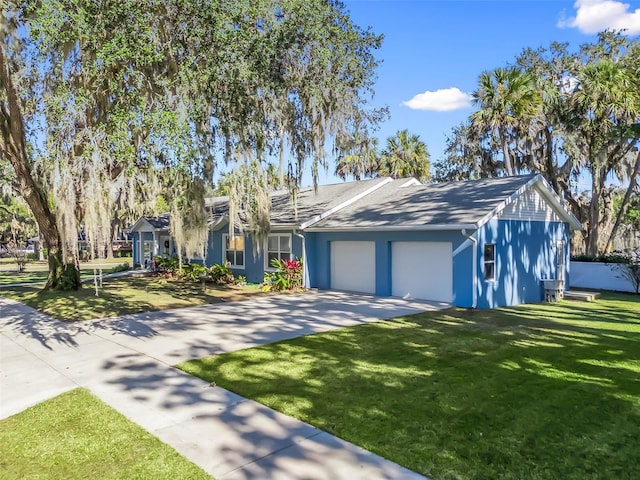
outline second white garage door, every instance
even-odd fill
[[[366,293],[375,293],[375,242],[357,241],[335,241],[331,243],[331,289],[343,290]]]
[[[448,242],[392,242],[392,296],[447,302],[452,302],[452,271],[453,267],[452,254],[452,244]]]

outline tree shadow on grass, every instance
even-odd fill
[[[34,339],[48,350],[52,350],[55,345],[64,345],[72,347],[78,347],[78,340],[83,336],[87,336],[96,331],[107,329],[112,332],[122,333],[130,336],[150,338],[158,332],[143,323],[131,321],[127,318],[117,318],[112,320],[107,327],[95,322],[76,322],[62,321],[17,301],[0,297],[0,328],[5,329],[10,329],[27,339]],[[71,300],[66,308],[82,308],[84,300]],[[110,301],[118,301],[117,297]]]
[[[508,309],[477,311],[453,309],[311,336],[184,364],[185,369],[219,385],[304,420],[433,478],[635,478],[640,460],[640,332],[638,300],[613,297],[596,305],[584,305],[575,302]]]

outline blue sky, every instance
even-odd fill
[[[627,29],[630,34],[640,34],[640,1],[594,0],[561,1],[549,0],[527,1],[513,0],[343,0],[355,23],[384,35],[383,45],[377,56],[382,62],[379,68],[373,105],[390,107],[391,118],[381,126],[378,136],[383,146],[386,138],[402,128],[416,134],[427,144],[433,162],[443,157],[446,137],[456,125],[465,120],[473,110],[467,95],[475,89],[478,76],[483,70],[490,70],[510,63],[526,47],[548,46],[552,41],[569,42],[572,47],[595,40],[597,32],[608,28]],[[331,169],[328,173],[321,173],[320,184],[338,182]]]

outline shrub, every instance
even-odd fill
[[[112,273],[116,273],[126,271],[130,269],[130,266],[128,262],[124,262],[124,263],[117,265],[116,266],[112,268]]]
[[[624,254],[616,252],[609,254],[596,256],[582,255],[575,255],[571,257],[571,261],[583,262],[606,263],[613,264],[626,263],[627,260]]]
[[[246,276],[241,275],[235,278],[234,284],[238,286],[246,286],[247,283]]]
[[[211,279],[215,284],[222,285],[226,285],[233,284],[235,280],[234,276],[230,268],[230,263],[225,261],[223,264],[215,264],[209,268],[208,274]]]
[[[191,263],[183,265],[182,273],[183,277],[187,278],[188,280],[195,281],[199,280],[201,276],[202,277],[207,275],[207,268],[200,264],[194,263]]]
[[[263,286],[263,290],[286,291],[297,290],[302,288],[303,278],[303,265],[300,259],[292,260],[287,260],[273,259],[271,263],[272,267],[278,269],[274,272],[265,272]]]
[[[22,272],[25,270],[28,259],[26,250],[20,248],[14,240],[10,240],[7,244],[6,247],[11,256],[13,256],[18,267],[18,271]]]
[[[174,275],[178,272],[179,262],[177,257],[172,256],[170,257],[154,257],[156,271],[163,274]]]

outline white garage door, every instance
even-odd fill
[[[453,266],[452,255],[452,244],[448,242],[392,242],[392,296],[447,302],[452,302],[452,270]]]
[[[345,241],[336,241],[331,243],[331,288],[333,289],[367,293],[375,293],[375,242]]]

